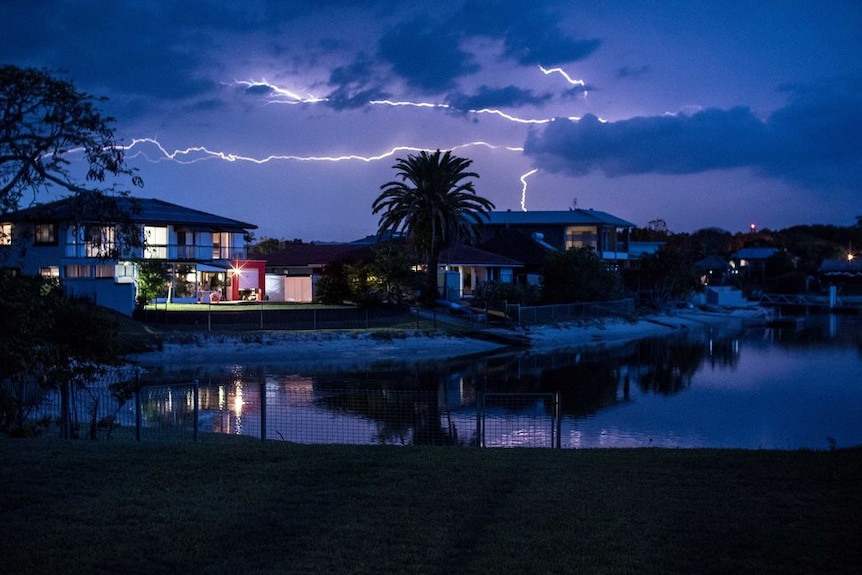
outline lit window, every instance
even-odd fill
[[[37,245],[57,245],[56,228],[56,224],[36,224],[34,231],[34,243]]]
[[[40,276],[44,278],[55,278],[59,277],[59,266],[48,266],[46,267],[40,267]]]
[[[0,245],[11,245],[12,235],[12,223],[0,223]]]

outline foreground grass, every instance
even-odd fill
[[[703,450],[497,450],[294,445],[248,441],[178,445],[0,439],[0,564],[4,573],[809,573],[857,573],[862,565],[862,449],[810,452]]]

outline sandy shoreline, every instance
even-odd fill
[[[399,332],[389,335],[378,332],[258,332],[247,334],[177,334],[168,336],[161,350],[127,356],[130,363],[146,368],[265,364],[342,370],[377,365],[422,363],[504,351],[509,347],[504,343],[471,337],[458,337],[443,333]],[[695,310],[682,310],[677,313],[642,317],[635,322],[613,319],[511,330],[499,330],[499,334],[526,340],[533,351],[549,351],[553,349],[613,345],[644,338],[671,335],[696,326],[740,323],[751,314],[730,313],[712,313]]]

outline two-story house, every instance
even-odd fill
[[[99,304],[127,314],[134,310],[140,264],[147,262],[161,263],[168,277],[163,301],[193,302],[238,299],[243,291],[262,295],[264,271],[262,263],[246,261],[245,237],[254,225],[155,199],[120,197],[102,197],[98,209],[89,213],[71,198],[8,213],[2,217],[0,224],[0,267],[6,272],[59,278],[68,293],[90,297]]]
[[[584,247],[593,249],[601,260],[612,266],[626,267],[630,252],[630,230],[636,226],[632,223],[607,213],[590,209],[573,209],[561,211],[490,211],[482,229],[483,237],[483,247],[493,245],[494,238],[515,232],[532,239],[542,246],[562,251],[572,248]]]

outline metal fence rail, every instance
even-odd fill
[[[409,311],[405,308],[384,307],[378,308],[305,308],[261,302],[238,304],[202,304],[174,305],[170,308],[149,307],[136,313],[138,318],[145,323],[176,329],[186,329],[199,331],[284,330],[353,329],[385,328],[410,320]]]
[[[468,399],[447,397],[444,392],[421,390],[349,389],[316,389],[312,387],[286,387],[271,383],[250,384],[227,391],[223,385],[200,386],[197,382],[171,385],[137,386],[124,375],[73,391],[71,437],[123,441],[197,441],[201,435],[240,436],[308,444],[403,445],[433,445],[499,447],[560,447],[560,402],[558,393],[480,393]],[[61,404],[59,392],[53,391],[44,394],[37,408],[28,413],[30,420],[47,422],[49,430],[60,428]],[[121,379],[130,384],[121,394],[115,384]]]

